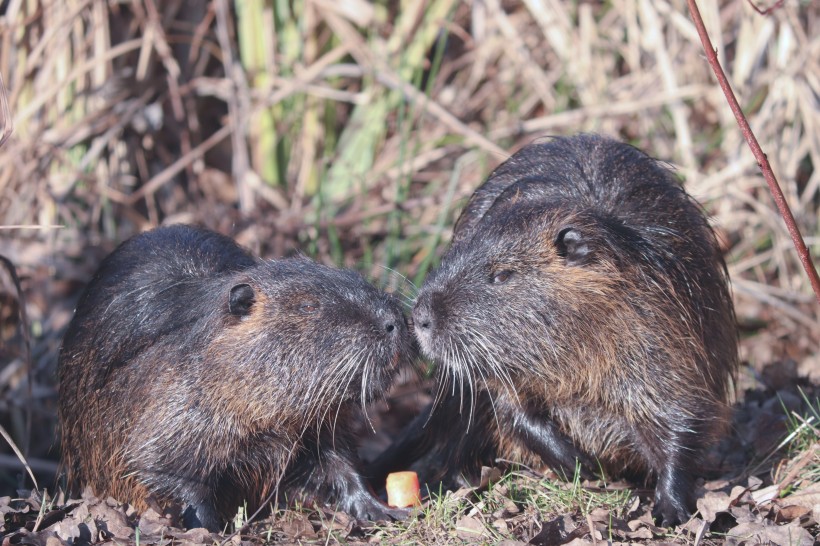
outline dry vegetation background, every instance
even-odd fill
[[[104,255],[126,237],[162,223],[182,221],[201,224],[233,236],[262,256],[275,257],[299,251],[327,263],[357,268],[381,285],[410,294],[445,249],[459,207],[491,169],[519,147],[545,135],[599,132],[625,140],[675,165],[688,190],[706,206],[725,245],[743,337],[740,391],[782,392],[797,383],[820,385],[818,308],[772,200],[709,69],[683,0],[564,1],[560,0],[417,0],[368,2],[364,0],[4,0],[0,2],[0,68],[7,90],[15,133],[0,151],[0,253],[15,263],[25,293],[31,336],[31,367],[28,371],[16,292],[7,273],[0,282],[0,423],[24,450],[51,491],[54,467],[55,367],[60,338],[80,290]],[[820,1],[787,0],[769,14],[759,14],[748,0],[701,1],[701,9],[715,47],[752,126],[770,159],[813,255],[820,255]],[[22,483],[19,465],[4,441],[0,443],[0,495],[11,494]],[[787,434],[780,423],[767,430],[775,444]],[[759,8],[769,8],[775,0],[757,0]]]

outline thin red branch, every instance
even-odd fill
[[[727,78],[718,60],[717,53],[710,40],[695,0],[687,0],[688,7],[696,27],[709,63],[713,70],[740,128],[742,133],[758,163],[778,209],[785,222],[801,262],[809,278],[812,288],[820,304],[820,278],[811,258],[810,253],[799,230],[780,186],[774,174],[767,157],[761,148],[731,88]]]
[[[755,10],[758,14],[766,16],[770,14],[784,5],[785,0],[779,0],[774,4],[768,8],[764,9],[760,9],[754,2],[753,0],[748,0],[749,5]]]

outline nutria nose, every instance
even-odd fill
[[[398,301],[392,294],[386,294],[382,303],[377,312],[377,321],[381,321],[382,330],[388,334],[394,335],[400,332],[402,324],[405,324],[405,318]]]
[[[427,331],[431,330],[434,325],[434,319],[432,311],[431,298],[424,295],[419,297],[415,305],[412,313],[413,317],[414,326],[419,329]]]

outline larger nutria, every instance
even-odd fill
[[[482,464],[492,463],[498,457],[551,466],[571,478],[579,461],[584,476],[602,467],[607,473],[656,479],[654,515],[667,526],[687,519],[693,506],[693,481],[703,449],[724,430],[729,412],[727,400],[738,361],[736,325],[726,269],[718,243],[700,207],[684,190],[668,168],[631,146],[591,134],[530,144],[501,165],[473,195],[456,223],[452,245],[421,287],[413,312],[414,331],[423,354],[440,365],[442,402],[430,417],[429,411],[418,417],[372,468],[379,474],[414,463],[429,481],[439,479],[454,485],[475,479]]]
[[[401,308],[392,296],[379,292],[356,273],[323,266],[304,258],[265,261],[255,258],[226,236],[187,226],[158,228],[126,241],[105,259],[82,296],[64,339],[59,358],[59,408],[62,460],[71,491],[86,487],[145,509],[149,494],[164,507],[172,503],[184,509],[184,524],[218,529],[244,505],[251,511],[266,501],[328,502],[360,519],[381,520],[402,515],[402,511],[390,509],[373,496],[361,474],[350,427],[372,396],[386,389],[397,366],[410,355],[411,339]]]

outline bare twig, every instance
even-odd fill
[[[757,6],[753,0],[748,0],[749,5],[759,14],[764,15],[768,15],[775,11],[783,6],[785,0],[779,0],[774,4],[768,8],[762,9]]]
[[[26,458],[17,446],[11,437],[2,425],[0,425],[0,434],[12,449],[19,460],[24,466],[33,482],[35,489],[39,489],[39,486],[34,475],[32,470],[27,461]]]
[[[131,206],[144,197],[151,195],[194,161],[202,156],[208,151],[230,135],[234,129],[233,125],[229,123],[218,130],[184,156],[181,157],[152,178],[142,186],[127,197],[124,201],[127,205]]]
[[[9,105],[5,88],[3,83],[2,74],[0,74],[0,148],[4,144],[13,132],[13,120],[10,111]]]
[[[404,95],[405,99],[414,103],[438,120],[454,133],[463,135],[465,140],[499,158],[507,158],[510,154],[464,123],[442,106],[412,85],[402,80],[385,62],[373,55],[362,38],[348,22],[328,12],[325,16],[326,21],[336,33],[346,41],[354,45],[351,50],[352,56],[359,60],[359,64],[363,66],[371,66],[376,68],[375,75],[379,82],[391,89],[398,90]]]
[[[120,201],[131,207],[141,199],[151,195],[197,159],[203,157],[205,153],[236,132],[235,117],[229,116],[224,126],[210,136],[204,141],[157,174],[142,186],[131,194]],[[262,100],[251,110],[250,115],[254,115],[262,110],[280,102],[306,88],[310,82],[318,78],[326,67],[344,57],[349,51],[346,46],[338,46],[319,59],[309,67],[303,71],[299,78],[286,83],[269,96]],[[286,209],[286,204],[262,184],[253,186],[254,177],[245,177],[246,182],[270,202],[279,209]]]
[[[815,458],[820,457],[820,442],[813,442],[802,454],[797,461],[781,480],[777,484],[778,490],[782,491],[792,484],[804,468],[813,462]],[[799,419],[803,420],[802,427],[810,425],[799,416],[795,416]]]
[[[547,115],[518,121],[514,124],[499,127],[490,131],[488,136],[492,140],[497,140],[521,134],[540,133],[556,130],[565,127],[579,126],[589,119],[604,119],[644,112],[661,107],[666,107],[677,102],[689,99],[696,99],[709,96],[709,89],[699,83],[685,86],[678,87],[673,90],[660,90],[657,95],[643,96],[639,99],[618,101],[619,102],[583,106],[566,111],[551,113]]]
[[[785,222],[801,262],[809,278],[812,288],[820,304],[820,278],[814,265],[809,251],[797,226],[793,215],[765,154],[759,144],[733,92],[726,76],[719,62],[717,55],[706,30],[695,0],[687,0],[688,6],[699,35],[709,63],[713,70],[720,86],[735,117],[743,135],[756,159],[766,181],[776,205]]]
[[[4,256],[0,255],[0,262],[7,270],[17,291],[18,305],[25,351],[25,359],[27,374],[28,391],[29,401],[32,399],[32,373],[31,344],[25,300],[20,281],[13,263],[9,259]],[[40,489],[24,454],[18,448],[6,431],[0,425],[0,433],[12,449],[23,464],[28,472],[36,489]],[[31,434],[31,427],[32,417],[31,412],[32,404],[29,402],[26,414],[26,436],[24,439],[24,451],[28,451],[28,445]]]

